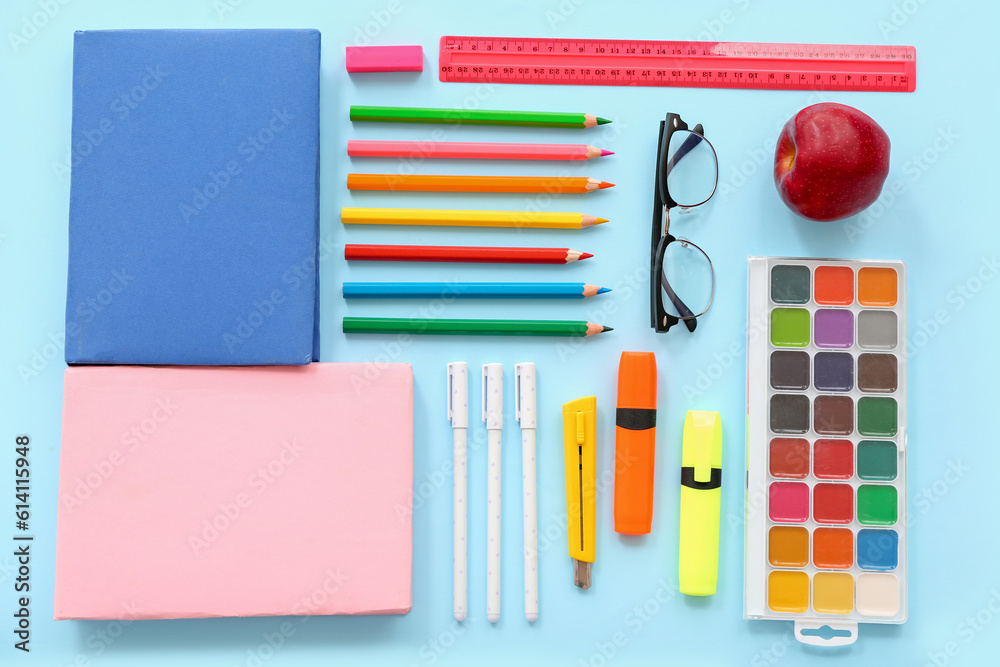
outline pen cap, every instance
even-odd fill
[[[721,416],[717,411],[687,411],[684,428],[682,455],[682,468],[693,468],[694,482],[705,483],[710,482],[712,475],[711,468],[722,469],[722,431]]]
[[[468,428],[469,417],[468,400],[469,393],[468,388],[469,381],[468,374],[468,364],[464,362],[452,362],[447,365],[447,406],[448,418],[451,422],[453,428]]]
[[[489,363],[482,366],[483,377],[482,384],[482,419],[486,424],[487,429],[501,429],[503,422],[503,374],[502,363]]]
[[[621,353],[618,375],[618,389],[617,408],[627,408],[656,409],[657,379],[655,354],[651,352],[641,352],[625,351]]]
[[[520,424],[522,429],[532,429],[537,428],[537,422],[536,371],[535,363],[530,362],[524,362],[515,365],[515,399],[516,419]]]

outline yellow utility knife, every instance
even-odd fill
[[[595,560],[596,508],[596,396],[588,396],[563,404],[565,474],[566,478],[568,542],[569,554],[574,560],[574,584],[584,590],[591,586],[591,565]]]

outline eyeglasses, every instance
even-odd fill
[[[671,208],[677,207],[683,213],[708,201],[715,192],[718,181],[718,163],[715,149],[705,137],[702,125],[698,124],[691,130],[678,114],[668,113],[659,130],[651,244],[651,325],[657,333],[665,332],[682,320],[691,333],[697,326],[696,318],[707,312],[714,298],[715,276],[711,260],[701,248],[689,240],[675,237],[669,233]]]

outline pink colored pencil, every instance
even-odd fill
[[[501,159],[539,160],[585,160],[612,154],[614,152],[582,144],[534,144],[455,142],[415,141],[386,141],[348,140],[348,155],[354,157],[448,158]]]

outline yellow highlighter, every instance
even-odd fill
[[[596,397],[589,395],[563,404],[564,448],[567,502],[567,524],[569,554],[574,561],[574,584],[584,590],[591,586],[591,565],[595,560],[596,508]]]
[[[679,589],[681,593],[694,596],[715,595],[717,587],[720,531],[722,466],[722,427],[720,413],[707,411],[688,411],[684,423],[681,479],[679,557]]]

